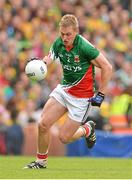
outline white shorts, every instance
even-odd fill
[[[60,84],[51,92],[50,97],[53,97],[60,103],[68,109],[68,114],[69,118],[73,120],[81,123],[85,121],[86,121],[86,120],[88,116],[89,111],[91,107],[90,103],[88,101],[89,98],[78,98],[73,96],[68,93],[66,93],[63,89]]]

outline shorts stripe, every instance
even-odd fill
[[[87,122],[88,115],[91,108],[91,104],[90,101],[87,107],[86,111],[82,120],[82,123],[80,124],[85,124],[85,122]]]

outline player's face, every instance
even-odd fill
[[[71,46],[73,43],[77,33],[77,31],[71,26],[67,27],[60,27],[60,35],[65,46]]]

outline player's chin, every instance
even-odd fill
[[[64,45],[67,46],[69,45],[68,41],[64,41]]]

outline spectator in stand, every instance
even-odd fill
[[[11,117],[12,125],[7,128],[6,137],[6,138],[7,154],[12,155],[18,155],[22,154],[22,150],[24,138],[23,133],[22,127],[17,123],[17,111],[15,110],[14,109],[11,113]]]

